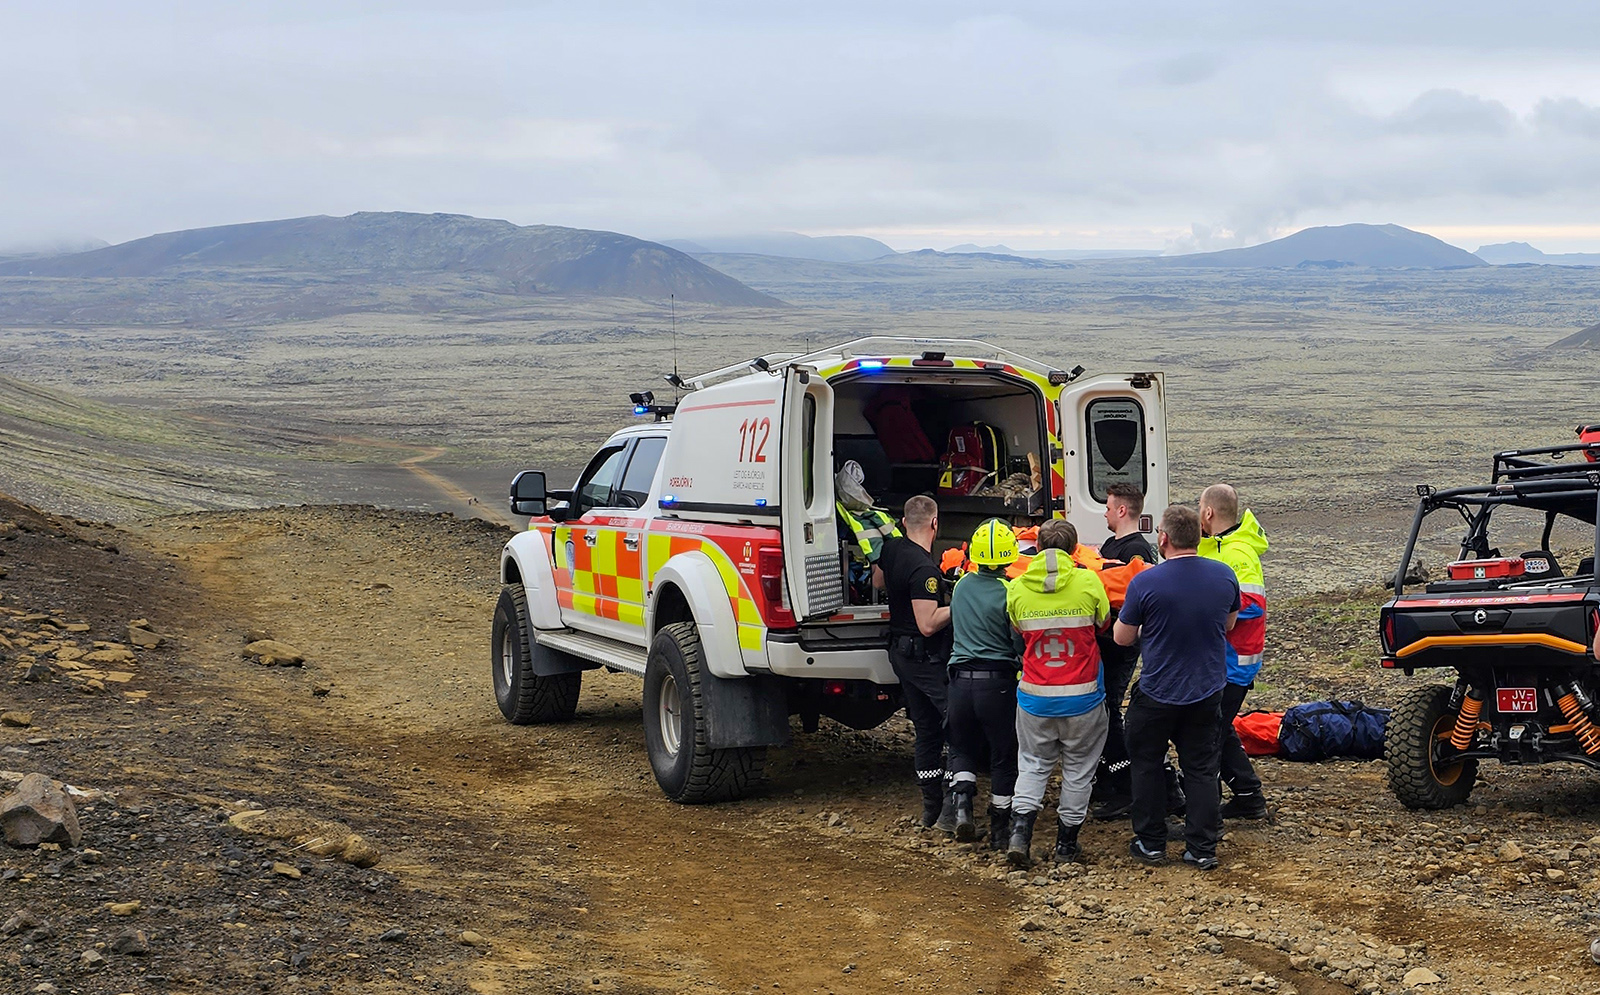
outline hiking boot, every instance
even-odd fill
[[[1012,819],[1012,811],[1009,807],[1001,808],[991,805],[987,808],[990,822],[989,849],[993,851],[1001,851],[1007,849]]]
[[[1221,806],[1221,814],[1224,819],[1244,819],[1257,820],[1267,818],[1268,810],[1264,795],[1260,790],[1253,792],[1235,793],[1232,798]]]
[[[1018,813],[1014,812],[1011,821],[1009,840],[1007,848],[1007,859],[1012,866],[1025,869],[1032,866],[1031,849],[1032,835],[1038,812]]]
[[[973,813],[974,793],[958,790],[953,793],[954,803],[954,832],[957,840],[967,842],[976,839],[977,833]]]
[[[956,809],[956,794],[951,790],[944,790],[941,795],[941,805],[939,813],[933,825],[935,829],[948,834],[952,834],[957,830]]]
[[[1160,849],[1147,848],[1141,839],[1136,837],[1130,841],[1129,850],[1130,856],[1137,861],[1149,866],[1163,866],[1169,861],[1164,847]]]
[[[920,821],[921,827],[930,828],[935,826],[944,811],[946,795],[941,783],[936,781],[924,781],[921,785],[923,800],[923,806]]]
[[[1120,795],[1110,795],[1097,807],[1092,811],[1092,817],[1099,821],[1121,820],[1128,817],[1131,810],[1132,800],[1131,795],[1122,794]]]
[[[1184,863],[1203,871],[1212,871],[1218,869],[1220,861],[1214,856],[1205,856],[1197,855],[1186,849],[1182,858]]]
[[[1054,849],[1054,859],[1059,863],[1080,862],[1082,853],[1078,840],[1079,831],[1082,825],[1068,825],[1058,821],[1058,832]]]
[[[1168,801],[1167,815],[1172,816],[1181,816],[1186,814],[1187,800],[1181,784],[1181,778],[1178,770],[1169,763],[1165,767]]]

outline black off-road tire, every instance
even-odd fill
[[[491,668],[496,701],[504,717],[513,724],[553,723],[570,720],[575,713],[581,685],[582,671],[541,677],[534,672],[534,654],[554,654],[558,651],[530,643],[526,599],[520,584],[503,587],[495,612],[492,627]]]
[[[1478,763],[1476,759],[1439,762],[1435,748],[1440,735],[1447,735],[1454,726],[1456,715],[1449,707],[1452,688],[1441,685],[1427,685],[1410,689],[1393,710],[1387,726],[1385,751],[1389,788],[1406,808],[1426,810],[1445,809],[1464,803],[1474,787]]]
[[[711,749],[708,742],[702,681],[708,677],[697,627],[691,622],[676,622],[660,628],[651,644],[646,669],[643,696],[645,739],[652,770],[662,791],[671,800],[685,805],[739,799],[761,783],[766,755],[766,747]]]

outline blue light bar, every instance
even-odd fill
[[[859,367],[863,369],[878,369],[886,366],[883,360],[867,359],[859,361]]]
[[[636,415],[644,415],[650,413],[650,408],[646,405],[635,405],[632,412]]]

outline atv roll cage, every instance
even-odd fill
[[[1595,526],[1595,549],[1600,551],[1600,461],[1600,441],[1506,451],[1495,454],[1490,484],[1439,490],[1429,485],[1417,485],[1418,505],[1393,585],[1396,597],[1401,595],[1424,519],[1436,510],[1453,509],[1461,516],[1467,530],[1461,541],[1459,559],[1485,559],[1494,555],[1489,540],[1490,517],[1495,508],[1506,505],[1543,511],[1546,517],[1540,547],[1547,550],[1556,519],[1563,516]],[[1584,462],[1565,462],[1562,457],[1580,453],[1589,459]]]

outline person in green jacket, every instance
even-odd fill
[[[987,753],[990,779],[989,848],[1003,850],[1009,837],[1013,792],[1018,772],[1018,746],[1016,734],[1016,687],[1022,641],[1012,628],[1007,612],[1006,567],[1018,558],[1017,541],[1011,527],[998,519],[984,522],[972,536],[968,556],[978,569],[965,575],[955,584],[950,605],[953,645],[950,658],[947,727],[955,804],[955,835],[960,840],[974,840],[977,834],[974,812],[979,760]]]

